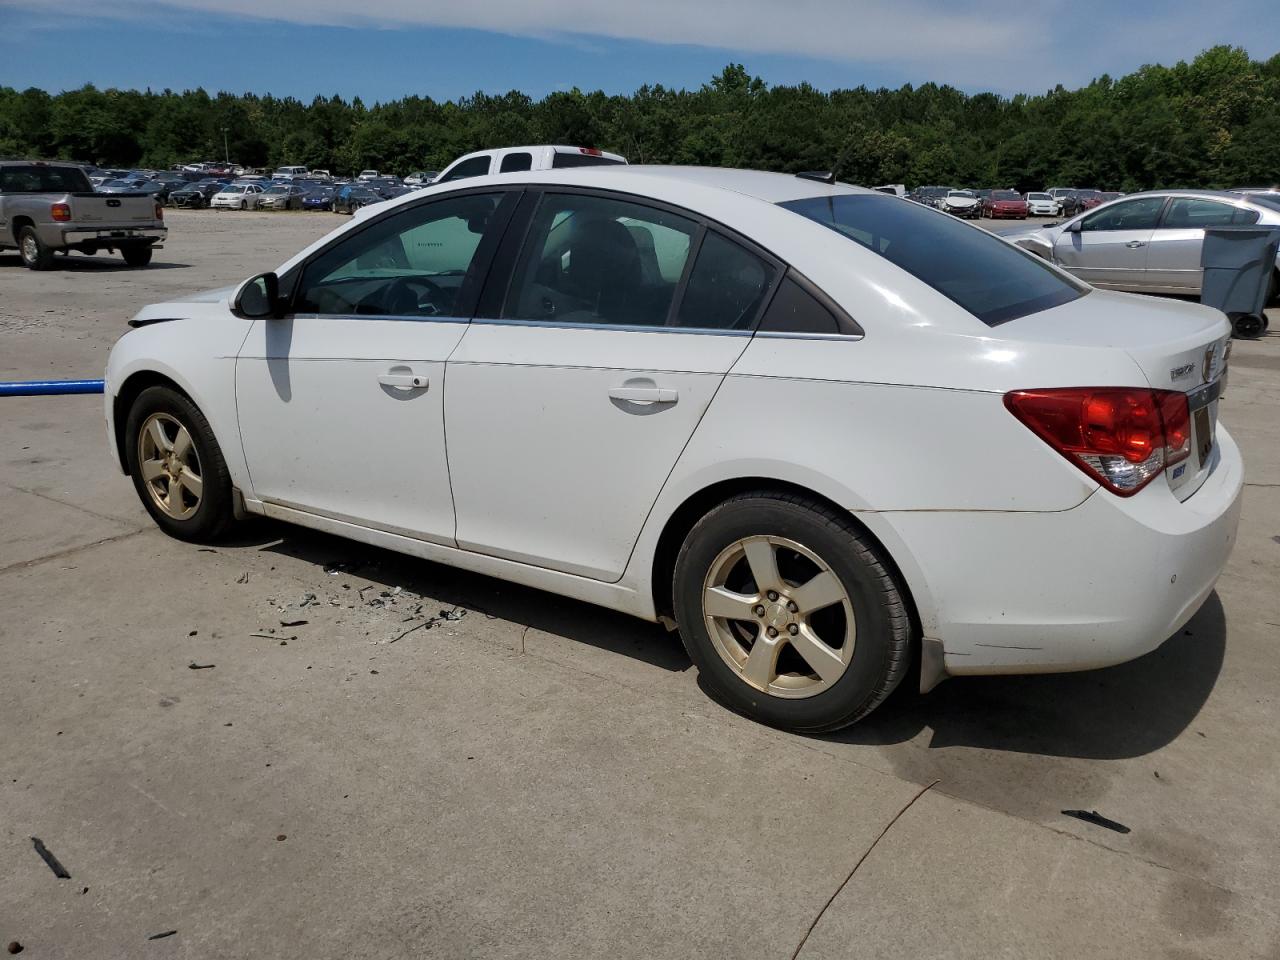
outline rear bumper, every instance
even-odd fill
[[[1202,487],[1187,501],[1179,503],[1161,478],[1133,498],[1121,499],[1100,490],[1074,509],[1055,513],[941,512],[883,513],[919,565],[935,609],[921,612],[942,644],[947,675],[1064,672],[1097,668],[1128,661],[1156,649],[1194,615],[1213,589],[1234,544],[1243,487],[1243,464],[1238,447],[1224,428],[1219,430],[1216,468]]]
[[[135,226],[117,226],[105,225],[97,227],[84,227],[62,228],[57,231],[57,238],[52,245],[61,248],[94,247],[103,248],[135,243],[148,243],[157,247],[167,238],[167,228],[159,225]]]

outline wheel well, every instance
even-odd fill
[[[775,479],[744,477],[716,483],[690,496],[674,511],[660,535],[654,557],[651,585],[655,610],[661,616],[674,617],[673,580],[676,558],[685,539],[696,523],[712,509],[734,496],[751,491],[760,491],[799,495],[812,499],[846,516],[874,545],[901,590],[911,620],[913,657],[919,663],[918,649],[921,632],[919,615],[910,588],[893,557],[876,536],[853,514],[831,500],[803,486]]]
[[[11,222],[12,235],[15,243],[18,241],[21,229],[26,226],[34,226],[34,221],[29,217],[22,216],[14,218]]]
[[[191,399],[185,390],[171,379],[155,371],[140,371],[129,376],[122,385],[113,402],[114,439],[122,470],[127,474],[128,468],[125,439],[125,426],[129,412],[137,398],[143,391],[153,386],[165,386]]]

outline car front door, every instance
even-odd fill
[[[1149,287],[1175,293],[1199,294],[1202,283],[1201,257],[1206,227],[1254,224],[1258,219],[1257,212],[1225,202],[1195,197],[1174,197],[1170,201],[1152,238],[1148,260]]]
[[[1054,244],[1054,258],[1057,263],[1081,279],[1097,286],[1139,290],[1146,285],[1145,274],[1149,245],[1166,200],[1164,196],[1136,198],[1111,204],[1085,216],[1078,221],[1078,231],[1062,230]]]
[[[779,276],[779,266],[765,255],[712,230],[690,214],[603,193],[556,191],[528,195],[498,259],[512,264],[511,281],[490,301],[491,290],[447,366],[446,422],[459,547],[609,582],[619,580],[649,509],[720,384],[749,341],[758,314]]]
[[[463,336],[495,247],[518,193],[490,191],[466,193],[420,203],[358,225],[282,280],[282,287],[292,286],[290,313],[282,318],[256,319],[237,361],[236,376],[239,425],[255,498],[282,511],[301,511],[449,545],[454,543],[454,515],[444,443],[444,362]]]

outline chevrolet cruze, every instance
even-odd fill
[[[1201,306],[1101,291],[999,238],[918,204],[817,178],[731,170],[621,166],[496,175],[433,187],[369,209],[279,267],[234,287],[142,309],[108,359],[106,409],[110,445],[157,525],[181,540],[210,541],[246,514],[260,514],[592,602],[675,627],[708,685],[730,706],[769,724],[805,731],[831,730],[864,717],[909,675],[926,690],[946,676],[1067,671],[1110,665],[1148,653],[1188,620],[1212,590],[1234,540],[1244,473],[1239,450],[1218,419],[1230,330],[1222,314]]]

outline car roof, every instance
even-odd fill
[[[633,189],[642,192],[655,181],[673,181],[732,192],[770,203],[778,203],[813,197],[846,194],[884,195],[868,189],[838,182],[833,184],[789,174],[731,168],[639,164],[633,165],[604,165],[521,172],[518,176],[522,182],[606,187],[617,190]],[[513,174],[500,174],[486,179],[496,183],[511,182]],[[455,181],[450,185],[459,186],[470,181]]]

